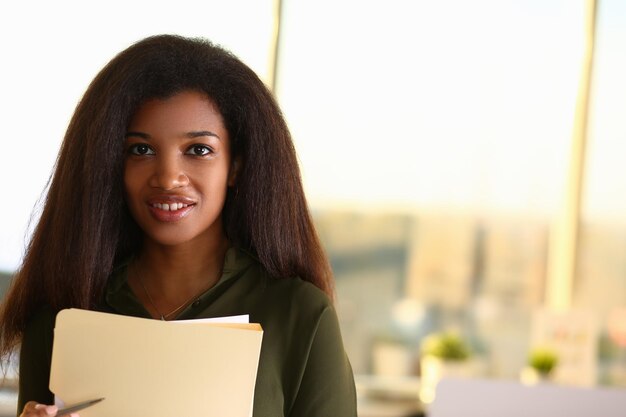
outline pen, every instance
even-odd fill
[[[100,399],[96,399],[83,402],[61,409],[59,409],[56,415],[58,417],[72,413],[83,409],[91,406],[105,399],[106,398],[98,398]]]

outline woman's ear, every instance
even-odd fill
[[[241,166],[241,157],[237,157],[232,160],[229,172],[228,179],[228,186],[232,187],[233,186],[235,185]]]

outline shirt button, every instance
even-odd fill
[[[200,305],[201,301],[202,300],[197,299],[199,300],[194,301],[192,304],[193,307],[198,307]]]

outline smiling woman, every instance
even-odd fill
[[[0,353],[6,354],[21,341],[19,409],[24,417],[56,415],[57,410],[48,386],[55,314],[62,309],[74,307],[150,319],[177,320],[246,314],[265,329],[255,388],[254,416],[356,416],[355,388],[350,364],[346,356],[333,303],[333,283],[328,261],[320,245],[307,206],[291,136],[272,95],[255,73],[230,53],[204,40],[162,35],[141,40],[115,57],[94,79],[75,112],[64,139],[44,209],[21,267],[0,313]]]

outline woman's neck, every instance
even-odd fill
[[[150,241],[145,241],[142,250],[129,267],[128,276],[129,285],[135,294],[153,316],[164,315],[213,286],[218,282],[221,276],[226,252],[229,246],[228,240],[224,238],[201,246],[193,245],[163,246]]]

